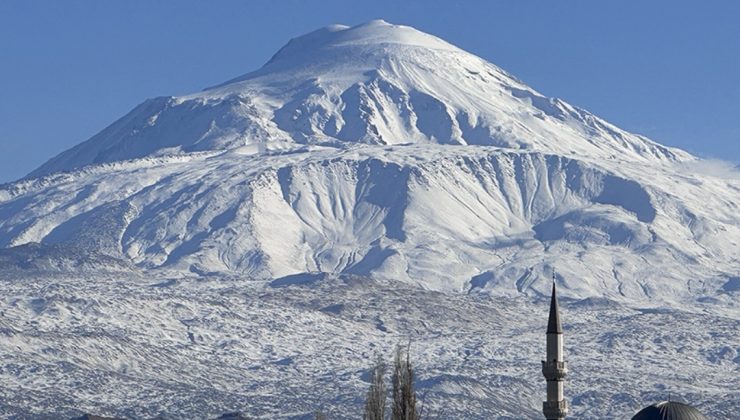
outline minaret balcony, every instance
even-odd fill
[[[560,419],[565,418],[568,413],[569,409],[566,399],[560,401],[547,401],[543,402],[543,414],[546,419]]]
[[[556,380],[559,381],[564,379],[567,375],[568,371],[567,367],[567,363],[563,361],[542,361],[542,370],[543,374],[548,381]]]

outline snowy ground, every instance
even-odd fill
[[[211,277],[172,280],[153,274],[60,274],[5,270],[0,276],[3,295],[0,304],[0,381],[0,417],[58,418],[88,412],[128,417],[205,418],[236,410],[258,418],[307,418],[319,408],[334,418],[357,418],[361,408],[369,367],[375,351],[390,356],[395,345],[411,340],[411,358],[417,368],[419,392],[429,418],[539,418],[545,383],[540,373],[548,300],[523,296],[508,298],[479,294],[467,295],[426,291],[401,283],[392,284],[354,277],[340,279],[318,276],[289,277],[269,283]],[[648,301],[630,305],[597,298],[581,300],[561,299],[567,353],[571,374],[565,389],[575,418],[627,418],[646,405],[669,397],[694,404],[711,418],[728,418],[740,408],[740,317],[736,290],[683,309],[652,307]]]

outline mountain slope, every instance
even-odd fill
[[[737,178],[722,178],[690,172],[695,157],[627,132],[558,99],[545,98],[500,69],[437,38],[408,27],[375,21],[355,27],[331,26],[290,41],[263,68],[197,94],[149,100],[89,140],[57,156],[20,181],[0,188],[0,246],[9,247],[35,242],[86,247],[131,261],[140,267],[180,272],[235,274],[257,279],[270,279],[306,272],[346,273],[416,283],[431,289],[467,292],[485,290],[503,294],[546,292],[549,274],[555,267],[564,280],[564,293],[579,297],[604,296],[626,299],[685,300],[718,293],[738,273],[740,184]]]

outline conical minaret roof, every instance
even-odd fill
[[[563,333],[560,317],[559,310],[559,306],[557,298],[555,281],[553,280],[551,300],[550,307],[547,332],[549,335],[550,333],[561,334]]]

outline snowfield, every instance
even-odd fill
[[[426,414],[434,418],[539,418],[545,383],[540,371],[551,276],[557,270],[571,375],[565,389],[575,418],[624,418],[669,395],[697,406],[711,418],[728,418],[740,408],[740,207],[740,172],[627,132],[559,99],[545,97],[493,64],[413,28],[376,21],[354,27],[334,25],[291,40],[261,69],[192,95],[149,99],[94,137],[53,158],[21,180],[0,186],[0,355],[0,414],[17,418],[72,416],[83,411],[139,418],[159,416],[204,418],[237,409],[257,418],[308,418],[319,408],[338,418],[354,418],[360,409],[373,354],[410,340]]]
[[[2,417],[56,418],[90,412],[137,418],[214,418],[221,413],[239,411],[257,418],[308,418],[319,408],[334,418],[359,418],[375,351],[390,357],[395,345],[411,340],[411,356],[417,370],[419,395],[430,418],[518,419],[539,418],[545,385],[540,370],[547,319],[548,299],[434,292],[396,282],[382,282],[359,277],[300,276],[264,283],[216,277],[172,278],[120,274],[68,275],[20,272],[15,276],[6,271],[3,276],[2,316],[0,350],[3,355],[0,396]],[[561,299],[570,376],[565,388],[573,418],[628,418],[647,404],[670,397],[691,402],[711,418],[732,419],[738,407],[738,321],[735,295],[719,301],[710,301],[679,309],[644,305],[640,309],[602,298]]]

